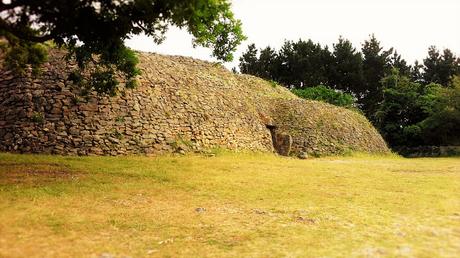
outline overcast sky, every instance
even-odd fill
[[[244,34],[249,38],[237,49],[234,62],[225,64],[229,69],[238,65],[238,59],[250,43],[255,43],[258,48],[269,46],[279,48],[285,40],[311,39],[322,44],[332,46],[337,40],[340,35],[352,41],[356,48],[360,48],[363,41],[367,39],[371,33],[375,34],[385,48],[395,47],[402,56],[411,63],[417,59],[421,60],[427,55],[427,50],[430,45],[435,45],[442,49],[448,48],[458,55],[460,54],[460,0],[232,0],[232,9],[236,17],[242,21]],[[127,41],[127,45],[137,50],[161,53],[165,54],[189,56],[206,60],[214,60],[210,55],[212,51],[202,48],[192,48],[191,37],[187,32],[172,27],[167,34],[167,40],[162,45],[155,45],[152,40],[144,36],[137,36]]]

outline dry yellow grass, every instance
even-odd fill
[[[67,157],[0,154],[0,257],[98,257],[105,255],[140,257],[460,257],[460,158],[420,159],[404,159],[390,156],[382,157],[341,157],[300,160],[265,154],[252,154],[222,153],[215,157],[191,156],[179,157],[169,156],[153,158],[141,157]]]

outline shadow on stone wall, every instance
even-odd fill
[[[272,139],[273,146],[276,152],[280,155],[284,156],[288,156],[290,155],[293,142],[292,136],[285,134],[277,132],[277,126],[273,125],[266,125],[270,132]]]

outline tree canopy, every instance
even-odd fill
[[[433,145],[454,145],[460,143],[460,134],[457,132],[460,125],[460,77],[456,76],[452,79],[452,83],[449,87],[445,87],[439,84],[431,83],[426,85],[410,81],[408,77],[401,75],[395,67],[389,75],[382,79],[384,97],[375,114],[376,118],[376,125],[379,127],[382,134],[392,146],[410,146]]]
[[[51,40],[60,47],[65,47],[69,52],[68,58],[75,58],[81,70],[87,68],[90,63],[94,68],[91,74],[90,86],[100,92],[115,93],[118,83],[115,78],[115,72],[120,72],[126,77],[127,81],[134,78],[139,72],[136,68],[137,60],[133,52],[124,45],[124,40],[131,36],[143,33],[153,38],[155,43],[161,43],[164,39],[165,33],[170,25],[185,29],[195,37],[192,44],[211,48],[215,57],[221,60],[228,61],[233,59],[232,53],[244,38],[241,28],[241,22],[233,17],[228,0],[70,0],[47,0],[41,1],[12,0],[0,2],[0,36],[7,40],[6,53],[7,66],[12,69],[21,72],[28,63],[36,68],[46,59],[46,50],[39,44]]]
[[[456,58],[452,51],[448,49],[444,49],[441,55],[439,51],[435,46],[431,46],[428,51],[428,57],[423,60],[424,65],[424,69],[423,80],[426,82],[433,82],[438,83],[444,85],[448,85],[451,81],[454,75],[460,74],[460,58]]]

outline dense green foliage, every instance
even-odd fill
[[[438,105],[436,105],[434,110],[430,116],[419,124],[422,129],[422,137],[426,140],[425,144],[440,145],[460,145],[460,76],[455,76],[450,87],[440,89],[438,96]]]
[[[34,74],[38,74],[40,65],[47,60],[47,49],[44,44],[27,42],[28,41],[21,41],[15,37],[11,37],[8,44],[4,41],[0,46],[0,50],[3,52],[7,52],[8,54],[5,59],[6,63],[8,69],[12,70],[18,74],[24,74],[24,64],[30,64],[31,67]],[[11,45],[18,46],[16,47],[10,48]]]
[[[427,57],[423,60],[423,64],[416,62],[410,66],[394,48],[384,49],[373,35],[364,43],[360,51],[353,47],[350,41],[340,37],[337,43],[333,45],[332,51],[326,46],[307,41],[300,40],[296,42],[288,41],[277,51],[268,47],[259,51],[253,43],[240,59],[240,71],[276,81],[290,88],[299,96],[311,99],[317,99],[343,106],[350,95],[356,100],[357,105],[378,128],[391,146],[444,145],[457,144],[460,137],[459,126],[458,88],[460,71],[460,58],[456,57],[448,48],[441,52],[434,46],[429,48]],[[309,87],[320,84],[329,85],[332,90],[321,87]],[[348,93],[340,97],[338,92]]]
[[[279,82],[285,85],[301,88],[307,85],[329,84],[326,75],[329,68],[324,64],[323,60],[332,58],[329,49],[324,49],[318,44],[313,43],[311,40],[306,41],[300,40],[298,42],[286,41],[280,50],[277,52],[269,47],[260,50],[260,56],[254,44],[249,45],[247,52],[244,53],[240,59],[240,71],[243,73],[252,74],[267,79],[271,79]]]
[[[89,68],[91,75],[87,85],[99,92],[116,93],[118,83],[114,76],[119,71],[132,86],[131,81],[139,72],[136,66],[138,61],[133,52],[124,46],[124,40],[134,35],[143,33],[154,38],[154,43],[161,43],[169,25],[185,28],[194,36],[194,44],[211,48],[215,57],[226,61],[232,59],[232,53],[244,38],[241,29],[241,22],[234,18],[228,0],[178,0],[174,1],[160,0],[115,1],[111,0],[98,1],[94,0],[58,0],[36,1],[12,0],[8,3],[0,1],[0,38],[5,39],[7,43],[5,48],[7,64],[10,68],[20,72],[30,63],[35,69],[46,60],[43,49],[36,43],[42,43],[52,39],[59,47],[65,47],[69,52],[68,58],[76,60],[81,71]]]
[[[363,55],[353,47],[350,41],[340,37],[337,43],[333,45],[333,63],[331,67],[329,76],[335,89],[341,90],[345,92],[354,93],[354,95],[360,98],[365,95],[365,91],[363,81],[364,81],[363,64]]]
[[[319,85],[319,86],[300,89],[293,89],[292,92],[301,98],[314,100],[323,101],[331,104],[348,108],[354,108],[355,104],[353,96],[350,94],[340,92],[327,87],[323,85]]]
[[[384,89],[384,96],[383,100],[375,114],[376,119],[376,123],[385,138],[394,146],[448,145],[460,144],[460,134],[458,130],[460,127],[460,80],[458,76],[453,79],[452,87],[444,87],[440,84],[432,83],[425,85],[415,82],[410,81],[408,77],[400,75],[398,70],[394,69],[391,74],[386,77],[381,81]]]
[[[370,117],[376,111],[378,103],[382,101],[383,96],[382,87],[380,81],[391,68],[390,57],[393,52],[393,49],[388,50],[384,50],[379,41],[372,35],[369,40],[365,41],[362,48],[363,58],[363,68],[364,78],[363,83],[364,85],[362,94],[360,99],[361,101],[362,107],[367,116]]]
[[[442,86],[434,83],[428,85],[424,85],[415,82],[411,82],[408,77],[400,76],[398,69],[393,69],[392,73],[382,80],[383,94],[383,100],[380,104],[375,114],[375,121],[382,134],[392,145],[399,146],[415,146],[419,145],[423,142],[422,131],[420,123],[434,113],[439,101],[439,92]]]
[[[433,82],[438,83],[443,85],[447,85],[451,82],[452,76],[460,74],[460,60],[448,49],[444,49],[442,55],[437,48],[433,46],[431,46],[428,51],[428,57],[423,60],[424,66],[424,72],[421,79],[426,82]]]

